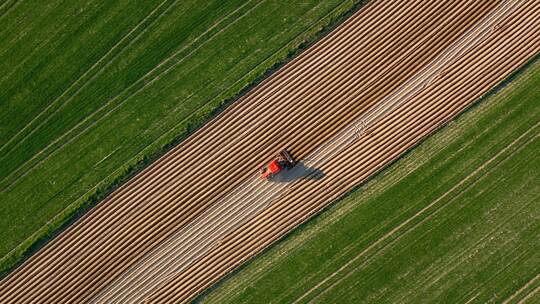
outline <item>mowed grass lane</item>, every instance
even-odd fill
[[[476,303],[501,302],[507,299],[512,303],[525,298],[532,302],[540,289],[540,156],[540,109],[537,104],[540,99],[540,62],[536,62],[508,86],[469,111],[424,142],[410,153],[316,219],[305,225],[202,298],[203,303],[301,303],[312,301],[319,303]]]
[[[21,0],[0,16],[0,108],[0,257],[0,271],[10,266],[30,245],[60,225],[81,206],[93,200],[112,184],[116,183],[130,170],[151,156],[158,154],[170,143],[181,138],[212,115],[213,111],[261,76],[276,63],[283,60],[301,45],[355,6],[356,1],[307,1],[286,3],[268,0],[234,1],[147,1],[143,4],[134,5],[127,1],[41,1]],[[25,244],[13,251],[25,239]]]

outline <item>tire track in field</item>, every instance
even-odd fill
[[[517,303],[520,304],[525,303],[533,296],[540,292],[540,285],[538,286],[528,294],[521,300]]]
[[[480,289],[480,291],[477,291],[474,295],[467,299],[469,303],[473,301],[472,299],[476,299],[481,295],[485,294],[485,286],[493,280],[500,275],[511,266],[520,260],[527,257],[527,252],[519,251],[519,248],[512,248],[508,253],[503,256],[503,258],[510,256],[512,256],[511,260],[500,267],[490,278],[485,280],[474,289],[473,291]],[[485,303],[492,303],[496,300],[501,300],[497,294],[493,294]],[[468,294],[465,295],[468,296]]]
[[[464,52],[468,48],[473,47],[486,39],[487,38],[481,38],[490,28],[484,26],[487,24],[497,22],[497,18],[501,16],[504,13],[508,14],[515,11],[516,5],[512,6],[508,9],[503,5],[500,10],[495,11],[483,24],[475,27],[470,34],[461,39],[456,42],[456,47],[450,49],[441,55],[439,59],[434,60],[434,62],[427,67],[425,73],[434,67],[443,63],[439,62],[452,59],[448,57],[459,57],[463,56]],[[438,78],[441,74],[437,73],[436,75],[428,76],[424,75],[425,80],[416,85],[414,89],[410,88],[414,85],[404,86],[399,90],[409,90],[412,92],[415,90],[419,90],[430,84],[433,80]],[[398,218],[396,217],[385,221],[389,223]],[[410,97],[416,95],[414,93],[410,93],[406,96]],[[414,84],[416,82],[410,81]]]
[[[88,131],[99,122],[113,113],[132,97],[146,88],[164,74],[168,72],[193,54],[198,49],[229,27],[238,21],[266,0],[260,1],[252,8],[206,40],[194,50],[189,53],[180,60],[173,64],[173,66],[163,72],[158,72],[150,82],[144,78],[151,76],[149,75],[170,61],[174,60],[176,56],[191,46],[205,35],[215,29],[223,21],[237,12],[253,0],[249,0],[237,9],[223,18],[190,43],[185,46],[163,61],[113,98],[108,101],[82,120],[39,151],[31,158],[19,166],[19,168],[13,171],[0,182],[0,184],[4,184],[2,191],[8,190],[20,180],[60,150]],[[7,180],[13,177],[28,164],[50,149],[53,150],[46,155],[44,159],[39,160],[10,182]],[[106,109],[110,106],[125,93],[136,86],[143,83],[142,87],[131,93],[110,109]],[[57,147],[54,146],[73,132],[78,132],[64,143]],[[37,126],[33,131],[20,141],[10,151],[21,145],[25,138],[29,136],[39,128]],[[55,113],[62,109],[69,101],[66,101],[49,116],[49,118]],[[81,87],[75,94],[81,91],[85,87]],[[102,73],[107,66],[101,69]],[[44,125],[46,120],[39,124]],[[77,95],[72,95],[71,100]],[[91,123],[85,126],[87,122]],[[99,115],[97,119],[94,118]],[[80,131],[76,130],[82,128]],[[112,61],[107,64],[111,64]],[[94,75],[94,78],[98,75]]]
[[[540,126],[540,121],[534,126],[522,134],[516,139],[510,143],[455,185],[432,202],[413,215],[367,247],[349,261],[342,266],[336,271],[310,289],[305,293],[294,301],[294,303],[298,303],[308,296],[313,292],[345,270],[351,265],[367,254],[367,253],[386,240],[390,238],[396,233],[413,221],[430,211],[434,206],[467,183],[470,180],[475,177],[500,156],[512,148],[518,142],[532,131],[538,126]],[[451,202],[449,201],[439,208],[432,212],[426,217],[403,232],[396,238],[379,250],[380,251],[394,243],[409,232],[413,230],[437,213],[442,207],[446,206]],[[346,275],[338,279],[338,280],[318,294],[314,300],[320,296],[326,291],[331,289],[355,271],[353,270]],[[464,188],[460,193],[474,186],[474,185],[478,180]],[[373,254],[370,259],[377,255]],[[456,198],[455,195],[452,200]],[[364,265],[367,261],[363,263]]]
[[[416,286],[423,286],[420,292],[426,293],[429,288],[441,280],[445,276],[464,263],[473,250],[477,252],[483,247],[487,246],[488,238],[494,237],[497,232],[500,232],[500,229],[507,225],[510,220],[521,211],[530,206],[534,202],[530,202],[521,206],[499,223],[492,229],[491,229],[476,242],[454,256],[450,260],[446,265],[442,265],[434,270],[430,270],[431,274],[425,278]],[[418,293],[418,291],[411,291],[409,293],[405,294],[399,299],[398,303],[401,303],[406,297],[414,297],[413,293]],[[478,292],[472,297],[476,298],[483,292]],[[505,244],[513,240],[511,239],[507,239]],[[471,293],[477,290],[476,289],[469,292]]]
[[[129,31],[88,69],[68,87],[43,110],[39,113],[29,122],[24,126],[3,145],[0,148],[0,153],[4,154],[1,159],[5,158],[5,155],[23,143],[34,131],[47,122],[51,115],[57,113],[60,109],[56,108],[44,121],[42,116],[50,109],[58,103],[73,89],[75,92],[66,100],[66,104],[83,89],[87,84],[93,80],[109,66],[114,59],[125,49],[132,45],[144,33],[146,28],[142,31],[135,34],[135,37],[124,46],[121,45],[145,23],[166,3],[172,0],[164,0]],[[42,120],[39,124],[32,129],[31,132],[19,140],[19,143],[7,151],[4,151],[9,144],[15,140],[16,140],[19,135],[24,132],[35,122],[41,120]],[[152,20],[148,26],[150,26],[156,21],[160,19],[166,12],[177,0],[174,0],[164,11],[160,13],[156,19]],[[98,69],[94,75],[90,75],[94,69]],[[113,53],[118,47],[119,49],[118,53],[114,54]],[[106,58],[111,54],[113,54],[111,59]],[[83,80],[89,75],[88,80]],[[81,86],[78,89],[79,82]],[[104,65],[100,67],[103,62]]]
[[[339,42],[337,34],[357,34],[352,22],[338,28],[330,38],[323,40],[283,69],[286,73],[278,73],[244,98],[241,110],[231,107],[193,136],[198,142],[188,140],[178,149],[171,152],[103,203],[41,252],[42,260],[34,258],[25,263],[23,268],[2,282],[13,284],[9,295],[0,300],[40,301],[43,293],[51,295],[47,300],[61,302],[71,298],[86,299],[96,290],[95,286],[110,281],[113,273],[122,273],[134,261],[142,257],[147,248],[153,248],[167,240],[176,227],[185,227],[222,196],[213,193],[228,193],[236,188],[231,182],[248,176],[258,159],[270,157],[269,153],[288,141],[282,140],[263,150],[247,140],[248,147],[216,142],[216,136],[226,137],[230,134],[251,139],[255,143],[278,138],[263,126],[254,125],[250,135],[238,126],[249,124],[258,113],[262,98],[271,106],[269,98],[274,98],[277,105],[286,107],[282,94],[296,101],[313,102],[300,93],[289,94],[279,91],[269,85],[272,81],[286,84],[303,78],[297,68],[303,73],[320,74],[318,69],[325,68],[323,59],[317,60],[317,69],[305,69],[316,50],[332,49]],[[381,162],[393,160],[415,143],[435,130],[440,120],[445,121],[460,111],[467,102],[496,83],[497,78],[492,73],[471,83],[469,73],[462,72],[468,82],[457,84],[452,82],[456,75],[452,73],[434,81],[443,88],[433,93],[433,83],[413,98],[423,101],[412,108],[404,107],[385,116],[378,126],[363,136],[340,157],[321,169],[329,170],[327,189],[318,197],[312,197],[315,184],[304,181],[294,182],[286,196],[298,203],[292,204],[283,199],[276,201],[250,222],[222,240],[211,252],[178,276],[171,278],[166,285],[151,296],[151,300],[183,301],[197,294],[200,290],[280,236],[317,212],[331,200],[341,196],[344,191],[381,168]],[[403,83],[399,78],[381,78],[378,73],[384,73],[391,69],[406,80],[420,70],[394,64],[387,68],[377,70],[357,64],[356,68],[376,80],[366,82],[372,88],[370,98],[379,100],[393,92],[392,81]],[[411,33],[394,41],[413,46],[421,44],[424,51],[444,50],[449,45],[442,38],[454,40],[464,33],[457,27],[450,31],[441,31],[442,37],[416,37]],[[478,13],[491,11],[493,3],[474,4],[455,9],[463,15],[456,22],[467,29],[484,15]],[[537,44],[520,36],[514,43],[527,42],[521,45],[523,51],[514,52],[504,63],[497,66],[497,73],[513,69]],[[395,61],[406,55],[424,64],[431,62],[432,56],[409,52],[399,53],[385,48]],[[290,119],[303,129],[308,129],[310,116],[295,117],[293,111],[281,116],[281,123],[286,125]],[[194,200],[182,204],[173,196],[180,195],[178,188],[203,203],[210,202],[205,206],[198,206]],[[227,163],[234,161],[232,155],[251,150],[250,160],[241,165]],[[224,170],[223,182],[203,176],[211,167]],[[297,154],[305,156],[310,147],[302,142],[302,136],[297,136],[290,142],[300,146]],[[204,164],[189,164],[188,158],[205,152],[210,155]],[[188,170],[189,182],[169,181],[179,175],[177,168]],[[460,60],[457,69],[471,64],[468,70],[479,69],[478,61]],[[89,239],[93,235],[100,239],[112,237],[117,238],[119,243],[100,243]],[[440,29],[436,25],[420,18],[416,23],[432,30]],[[68,253],[73,259],[60,270],[55,268]],[[120,219],[133,222],[122,231],[116,222]],[[367,7],[372,12],[388,2],[380,1]],[[325,118],[327,130],[341,125]],[[223,162],[216,162],[211,153],[222,153]],[[366,90],[362,85],[347,85],[346,89]],[[243,120],[225,119],[238,116],[241,111],[251,114],[242,116]],[[41,278],[54,276],[60,278],[54,282],[45,282]],[[452,95],[448,90],[457,86],[461,95]],[[131,202],[139,210],[129,210],[123,205]],[[95,251],[88,254],[77,250],[93,247]],[[354,161],[368,156],[369,161],[358,164]],[[311,108],[292,108],[303,114]],[[431,96],[438,102],[431,104],[424,96]],[[403,22],[411,22],[394,14],[394,18]],[[501,44],[500,50],[509,50],[508,44]],[[108,270],[101,276],[95,276],[101,269]],[[368,52],[378,50],[374,48],[360,48]],[[368,62],[378,59],[360,56]],[[220,130],[219,134],[208,132],[213,128]],[[441,12],[445,6],[433,6],[431,12],[437,7]],[[21,293],[29,287],[33,294]],[[330,91],[320,90],[315,94],[325,94]],[[305,94],[310,94],[314,89],[308,87]],[[344,178],[345,174],[355,174],[349,179]],[[379,88],[385,95],[375,95]],[[396,144],[387,147],[385,140]],[[35,266],[36,272],[25,272]],[[365,9],[355,16],[364,16]],[[257,232],[257,239],[248,237]],[[405,108],[408,115],[400,116]],[[324,132],[317,139],[326,138]],[[473,83],[474,89],[465,90]],[[394,37],[399,37],[398,32],[393,32]],[[228,174],[229,167],[235,171]],[[355,25],[364,31],[364,26]],[[339,108],[340,102],[333,106]]]
[[[8,74],[4,74],[0,76],[0,85],[7,81],[13,82],[11,78],[12,75],[17,73],[19,69],[25,65],[27,61],[34,58],[35,54],[41,52],[45,47],[50,48],[54,47],[58,47],[61,43],[57,45],[51,45],[50,42],[56,40],[60,36],[66,33],[66,28],[70,28],[65,24],[61,26],[57,26],[54,31],[55,32],[50,32],[46,35],[46,39],[38,41],[37,44],[32,46],[32,51],[22,60],[18,60],[15,66]],[[34,27],[27,28],[16,37],[12,39],[13,40],[5,45],[11,45],[15,42],[22,40],[21,36],[26,36],[30,32],[34,31]],[[4,53],[0,54],[0,57],[6,53],[13,50],[9,47],[5,49]],[[5,145],[5,144],[0,147],[0,153]],[[51,11],[58,10],[55,6]],[[51,12],[42,12],[46,14]],[[23,128],[27,127],[24,124]],[[23,79],[25,77],[19,76]],[[29,17],[24,19],[30,19]]]
[[[502,274],[502,272],[506,270],[513,264],[517,261],[525,257],[526,257],[527,252],[526,252],[520,251],[522,252],[517,252],[513,255],[511,260],[507,263],[503,264],[502,267],[498,268],[494,275],[486,281],[482,282],[482,286],[491,281],[497,276],[501,274]],[[494,303],[495,301],[500,299],[499,295],[495,292],[487,301],[487,303]]]
[[[6,28],[11,30],[17,34],[12,36],[9,41],[5,37],[4,39],[2,47],[0,50],[0,58],[4,57],[14,50],[9,46],[22,43],[24,38],[32,31],[39,26],[34,22],[28,22],[25,25],[23,22],[19,21],[18,27],[14,29],[8,27],[4,28],[0,31],[0,35],[4,34],[7,36],[10,32],[5,30]],[[52,3],[49,3],[48,10],[43,11],[43,14],[46,14],[57,9],[60,5],[57,0],[54,7]],[[61,30],[61,28],[56,28],[50,36],[58,34]],[[0,76],[1,81],[0,82],[1,83],[6,79],[6,75],[5,73]],[[45,43],[40,43],[36,47],[40,47]],[[29,20],[30,18],[24,14],[25,19]],[[46,41],[50,41],[51,37],[47,37]],[[5,103],[7,101],[2,100],[1,103]],[[17,5],[22,2],[23,1],[18,1]],[[17,62],[17,65],[20,65],[20,62]],[[8,62],[11,64],[15,64],[16,63]]]
[[[321,23],[321,20],[324,20],[333,15],[341,8],[343,4],[337,6],[330,12],[324,16],[310,24],[305,31],[299,34],[292,38],[289,42],[279,49],[273,54],[269,56],[247,72],[246,72],[244,76],[240,78],[230,86],[224,88],[224,93],[229,91],[243,82],[251,75],[256,71],[267,64],[273,58],[275,54],[278,54],[295,44],[298,45],[297,40],[309,33],[312,28]],[[186,122],[191,116],[197,113],[200,109],[204,108],[208,104],[205,104],[200,108],[192,112],[190,116],[180,122],[172,128],[172,131],[176,129]],[[153,142],[150,146],[154,143],[159,142],[161,139],[171,135],[171,131],[165,133]],[[214,100],[223,94],[219,93],[208,99],[210,100]],[[205,90],[207,88],[204,88],[190,95],[195,95],[200,92]],[[218,86],[223,88],[223,83]],[[190,98],[186,98],[182,101],[186,101]]]
[[[527,282],[519,289],[502,302],[504,304],[508,304],[510,303],[524,292],[524,291],[538,282],[540,282],[540,273],[538,273],[531,279]],[[526,299],[528,295],[524,295],[526,296],[518,303],[522,303]],[[540,288],[540,285],[536,287],[536,289]],[[534,290],[533,290],[529,295],[534,293]]]
[[[156,18],[150,21],[150,24],[142,29],[142,32],[138,33],[136,37],[133,40],[129,41],[127,45],[118,51],[118,54],[113,55],[114,57],[109,60],[105,65],[96,72],[97,74],[89,76],[92,77],[84,83],[67,101],[54,111],[51,115],[55,114],[60,110],[68,103],[81,91],[82,91],[87,84],[99,76],[112,62],[115,59],[127,48],[137,41],[148,29],[154,22],[156,22],[164,15],[168,12],[169,8],[173,7],[179,0],[174,0],[169,6],[165,8],[165,11],[161,12]],[[197,37],[193,41],[182,48],[179,52],[191,46],[210,30],[208,30]],[[240,7],[237,10],[243,7],[253,0],[249,0]],[[148,18],[160,7],[158,7],[144,19]],[[21,141],[22,143],[25,139],[32,134],[27,134]],[[36,129],[45,124],[45,122],[40,123],[42,124],[33,129]],[[170,2],[172,0],[166,0],[159,5],[159,6],[168,1]],[[62,95],[53,101],[54,102],[63,97]],[[81,80],[85,75],[82,75],[77,81]],[[145,20],[144,20],[136,26],[140,26]],[[230,14],[229,14],[222,18],[227,18]],[[105,54],[100,60],[104,58],[107,54]],[[16,147],[12,147],[8,152]],[[1,147],[0,150],[1,151],[4,147]],[[96,113],[95,112],[90,114],[92,115]],[[18,145],[22,144],[19,141]],[[219,24],[222,20],[218,21]],[[70,86],[67,90],[71,89]],[[108,52],[112,51],[112,48]],[[136,81],[141,80],[140,78]],[[134,28],[132,31],[136,30]],[[128,35],[132,33],[130,32]],[[113,48],[117,46],[115,45]],[[49,119],[50,117],[46,118]],[[66,131],[69,132],[70,130]]]
[[[110,49],[106,50],[104,54],[76,79],[72,82],[58,95],[43,109],[33,119],[28,122],[14,135],[4,144],[0,148],[0,152],[8,153],[18,146],[20,146],[19,142],[8,150],[4,151],[6,147],[16,139],[15,137],[23,133],[40,118],[52,107],[66,96],[68,92],[73,91],[75,92],[67,97],[66,103],[69,103],[70,99],[76,95],[91,81],[97,77],[97,74],[101,74],[102,70],[109,66],[112,61],[117,58],[119,54],[132,44],[136,40],[146,31],[143,24],[148,21],[165,2],[169,2],[172,0],[164,0],[153,9],[146,15],[131,29],[127,28],[127,33],[118,40]],[[24,60],[18,63],[16,68],[12,70],[10,74],[2,75],[0,82],[1,83],[9,79],[27,60],[32,59],[33,54],[40,52],[43,46],[47,46],[49,42],[55,39],[58,34],[63,34],[62,30],[65,30],[65,26],[58,28],[54,36],[49,34],[47,40],[40,42]],[[127,41],[125,46],[119,46],[140,27],[144,28],[142,32],[135,34],[135,38],[131,41]],[[25,141],[32,134],[26,134],[18,141]],[[39,128],[46,123],[42,122],[29,131]],[[157,19],[151,20],[149,26],[162,16],[158,15]],[[97,67],[96,74],[93,75],[89,74]],[[118,48],[118,53],[109,56],[109,55]],[[53,108],[54,112],[51,115],[57,112],[59,108]],[[113,57],[107,62],[106,57]],[[98,67],[101,63],[105,65],[100,68]],[[81,87],[77,88],[80,82]],[[50,117],[46,117],[48,122]],[[173,3],[178,1],[174,0]]]
[[[42,111],[16,134],[5,144],[0,148],[0,152],[8,153],[19,146],[40,127],[49,121],[50,117],[59,111],[76,96],[91,82],[97,78],[114,60],[120,56],[123,51],[135,43],[147,30],[150,27],[169,11],[168,10],[176,4],[177,0],[164,0],[125,35],[87,70],[69,86]],[[33,123],[42,119],[49,109],[53,109],[49,116],[44,119],[27,134],[19,140],[17,144],[7,151],[2,151],[21,134],[29,128]],[[164,7],[164,11],[158,12],[166,2],[171,2],[168,6]],[[67,95],[70,95],[65,102],[59,102]],[[151,19],[155,13],[157,13],[156,19]],[[135,33],[133,39],[128,40],[133,33]],[[96,69],[95,75],[90,74]],[[57,102],[60,104],[56,108]],[[148,21],[149,23],[145,26]]]
[[[136,270],[129,270],[121,283],[126,284],[133,276],[132,272],[137,271],[137,276],[146,282],[150,271],[149,267],[154,267],[152,271],[159,271],[159,280],[164,281],[164,272],[168,272],[167,276],[171,276],[171,271],[178,272],[189,263],[197,258],[189,255],[197,254],[201,255],[204,251],[199,243],[207,243],[206,248],[210,248],[226,233],[225,228],[228,220],[223,215],[235,217],[235,226],[226,229],[234,229],[246,219],[241,220],[234,214],[243,210],[241,218],[250,217],[246,210],[252,212],[269,205],[275,200],[276,196],[282,196],[287,190],[286,184],[273,185],[272,190],[266,189],[261,192],[270,195],[266,197],[261,195],[256,188],[263,188],[256,174],[238,187],[231,195],[227,195],[222,201],[211,207],[185,229],[187,233],[195,231],[205,231],[205,225],[210,225],[220,227],[220,231],[216,231],[214,235],[203,237],[196,233],[192,238],[198,243],[197,252],[191,251],[184,255],[177,251],[187,246],[185,238],[180,239],[174,247],[168,241],[159,246],[164,248],[157,248],[152,252],[160,252],[159,260],[166,260],[168,264],[164,265],[153,257],[149,260],[145,257],[141,262]],[[307,168],[317,168],[320,162],[328,160],[346,146],[359,135],[358,125],[362,126],[363,130],[374,124],[377,120],[392,108],[398,106],[396,103],[403,94],[395,93],[376,105],[349,127],[306,157],[300,169],[293,168],[289,174],[298,178],[307,178],[312,172]],[[115,293],[127,293],[132,297],[141,289],[148,290],[148,286],[143,288],[139,283],[135,289],[131,280],[129,290],[123,285],[115,287]],[[102,298],[98,296],[94,301],[99,302],[111,302],[112,298]],[[201,220],[205,221],[195,229],[192,224]],[[424,75],[425,80],[417,86],[422,86],[429,81],[429,77]],[[116,298],[115,301],[125,302],[126,298]],[[406,83],[403,87],[409,87],[415,84],[410,82]],[[129,301],[141,301],[140,297],[135,300],[129,297]],[[251,201],[254,195],[258,196],[255,202]],[[169,257],[164,256],[164,251],[169,252]],[[244,201],[250,204],[242,207]],[[415,82],[423,81],[415,78]],[[242,191],[238,194],[234,193],[238,190]],[[211,215],[212,219],[204,219]],[[110,294],[112,290],[105,291]],[[143,272],[146,277],[142,278]],[[242,195],[249,195],[243,198]],[[431,77],[435,76],[432,72]]]
[[[457,185],[446,192],[434,202],[437,202],[448,195],[456,189],[456,187],[461,186],[463,182],[464,182],[469,179],[473,176],[478,173],[478,171],[474,171],[466,177],[465,178],[462,182]],[[393,233],[384,236],[383,239],[390,237]],[[493,161],[493,158],[488,161],[489,162]],[[333,277],[335,275],[333,274],[329,277]],[[301,301],[302,296],[301,298],[297,300],[297,303],[300,299]],[[317,286],[316,285],[313,289],[317,288]],[[340,272],[341,268],[337,271]],[[482,169],[485,166],[481,166]],[[421,211],[425,209],[425,208],[421,210]],[[324,283],[325,281],[321,282]],[[424,86],[423,83],[422,86]],[[400,227],[402,226],[397,226]],[[369,246],[368,249],[370,248]]]
[[[167,294],[158,295],[156,294],[150,299],[156,301],[161,301],[167,299],[174,299],[178,300],[182,299],[186,300],[187,294],[196,294],[198,289],[193,290],[191,289],[183,289],[186,288],[194,288],[195,284],[189,282],[195,282],[194,279],[187,281],[183,281],[183,277],[187,280],[191,277],[189,276],[204,270],[200,267],[215,267],[213,268],[206,268],[207,274],[213,273],[216,275],[220,274],[221,275],[230,271],[231,267],[236,267],[234,266],[224,266],[227,265],[231,265],[226,263],[231,263],[233,265],[237,265],[229,259],[221,261],[219,260],[212,260],[211,264],[205,264],[210,262],[209,258],[205,258],[204,261],[199,262],[197,267],[194,267],[180,277],[173,283],[165,289],[164,289],[159,292],[164,292]],[[520,38],[522,42],[524,38],[529,40],[528,44],[521,44],[520,40],[513,40],[509,38],[507,34],[506,35],[505,41],[509,41],[508,39],[523,47],[522,51],[515,52],[514,48],[514,44],[508,44],[497,46],[501,52],[505,52],[511,57],[507,57],[506,60],[507,64],[501,66],[497,66],[500,71],[507,71],[504,73],[508,73],[518,66],[527,58],[535,54],[538,50],[538,40],[534,35],[528,37],[524,36],[523,25],[525,21],[522,18],[521,27],[513,27],[512,30],[520,33]],[[475,83],[474,89],[479,91],[473,91],[469,93],[465,91],[465,92],[461,94],[467,94],[468,98],[476,98],[480,94],[496,83],[502,80],[504,76],[494,73],[490,73],[488,78],[486,74],[486,80],[479,83]],[[240,255],[247,254],[245,255],[251,256],[256,253],[251,252],[251,254],[240,252],[230,251],[229,247],[223,247],[219,250],[222,252],[226,252],[220,255],[231,255],[231,258]],[[447,106],[449,118],[458,113],[468,104],[461,101],[461,103],[458,102],[457,105],[462,105],[456,109],[448,108]],[[247,248],[254,248],[249,246],[257,246],[251,244],[258,244],[254,241],[247,241],[246,239],[242,239],[247,243],[235,243],[227,242],[227,243],[231,244],[226,246],[243,246]],[[486,50],[484,53],[486,56],[491,54],[486,52],[493,52],[487,47],[495,47],[497,42],[492,38],[490,42],[484,49]],[[276,236],[272,238],[270,234],[269,239],[265,239],[264,244],[269,244],[265,242],[270,242],[279,237]],[[175,296],[169,292],[173,290],[180,290],[183,291]],[[538,28],[538,24],[537,21],[535,25],[531,24],[532,28],[533,29]],[[492,65],[488,67],[484,66],[484,71],[493,67]],[[261,247],[255,247],[255,252],[259,252]],[[426,134],[419,138],[422,138],[428,134],[433,131],[426,131]],[[464,85],[471,85],[470,79],[469,79],[469,83],[464,82],[463,81]],[[462,64],[468,64],[470,61],[462,61],[461,65]],[[453,100],[460,100],[456,95]],[[522,10],[521,14],[525,14],[527,11]],[[299,221],[303,221],[306,217],[302,217]],[[271,235],[278,235],[279,231],[278,231]],[[290,228],[283,228],[285,229],[291,229],[291,226],[285,226]],[[480,59],[483,57],[479,57],[478,62],[482,62]],[[476,65],[474,65],[470,68],[476,68]],[[221,254],[217,251],[213,251],[217,254]],[[204,280],[205,277],[201,277],[200,280]],[[255,231],[252,229],[260,229],[258,228],[252,228],[251,231]],[[509,31],[505,31],[505,33],[511,33]],[[291,224],[293,228],[296,224]],[[463,74],[466,75],[466,72],[463,71]],[[444,103],[444,100],[438,102]],[[274,225],[278,225],[278,223],[274,223]],[[240,242],[239,238],[236,242]],[[216,267],[224,267],[222,268],[214,268]],[[266,246],[264,245],[256,245],[259,246]],[[531,29],[527,28],[529,32]],[[400,151],[406,151],[401,149]],[[356,180],[362,180],[360,178]],[[306,205],[304,208],[308,208]],[[202,283],[201,281],[195,281]],[[459,88],[457,91],[460,92]],[[518,60],[517,62],[514,60]],[[470,76],[466,76],[469,78]],[[310,215],[306,216],[309,217]]]
[[[0,7],[0,20],[1,20],[13,9],[23,1],[21,0],[8,0],[1,4]]]

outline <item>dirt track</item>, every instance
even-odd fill
[[[367,6],[328,36],[262,84],[197,133],[115,193],[0,283],[0,302],[101,302],[154,300],[168,303],[189,299],[209,285],[395,158],[466,107],[540,49],[539,1],[461,1],[457,4],[444,1],[410,2],[377,1]],[[256,179],[256,169],[285,146],[304,163],[285,182],[265,183]]]

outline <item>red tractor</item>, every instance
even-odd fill
[[[277,174],[285,168],[289,169],[293,167],[297,163],[293,158],[288,151],[284,150],[278,154],[274,160],[273,160],[266,166],[261,167],[260,170],[261,178],[268,180],[273,176]]]

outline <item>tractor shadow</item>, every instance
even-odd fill
[[[291,182],[297,180],[320,180],[325,177],[325,173],[321,170],[317,168],[311,167],[307,167],[303,162],[299,162],[292,168],[283,170],[283,171],[276,175],[271,177],[270,182],[285,183]]]

